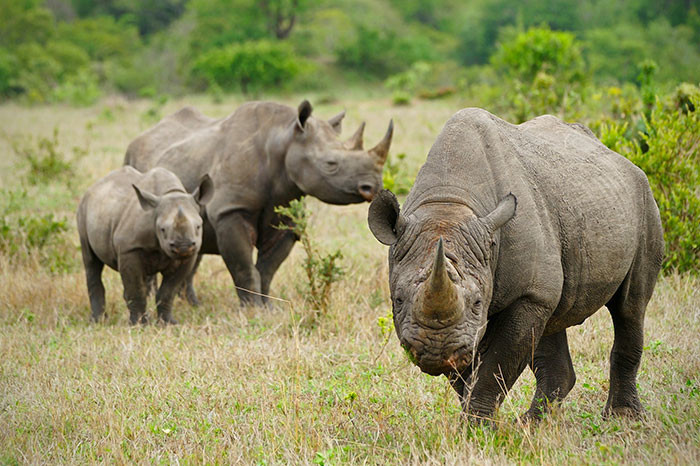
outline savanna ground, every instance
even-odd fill
[[[312,313],[304,298],[303,251],[297,246],[274,280],[271,294],[282,299],[274,309],[240,309],[229,275],[219,257],[206,257],[195,282],[204,305],[194,309],[178,298],[174,310],[179,326],[129,326],[118,273],[105,270],[108,321],[92,325],[73,215],[82,192],[99,177],[120,166],[127,143],[163,115],[191,103],[213,117],[229,114],[242,100],[232,97],[218,103],[198,96],[164,104],[108,98],[89,108],[25,107],[7,103],[0,108],[0,186],[4,203],[21,203],[14,215],[65,218],[69,229],[39,252],[36,247],[0,253],[0,463],[316,463],[320,464],[361,463],[629,463],[700,464],[700,280],[674,275],[661,278],[647,312],[645,350],[637,385],[648,414],[641,420],[601,418],[608,387],[608,358],[613,336],[611,321],[605,309],[568,333],[578,382],[563,404],[540,424],[523,427],[514,420],[528,408],[535,380],[527,369],[498,412],[496,430],[467,427],[462,421],[457,399],[445,379],[424,375],[408,361],[391,328],[386,253],[366,227],[367,205],[337,207],[310,200],[314,239],[324,251],[342,250],[345,275],[334,288],[330,311],[309,326]],[[470,103],[458,99],[424,102],[409,107],[393,108],[387,98],[366,92],[336,100],[310,96],[316,116],[328,118],[344,108],[348,110],[343,136],[350,136],[362,119],[367,119],[366,146],[380,140],[391,117],[397,125],[391,155],[405,154],[402,176],[414,176],[444,122],[458,109]],[[40,136],[51,139],[58,127],[56,150],[74,166],[74,173],[31,185],[26,161],[12,150],[12,142],[35,147]],[[308,96],[282,98],[292,106]]]

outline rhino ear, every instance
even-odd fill
[[[517,197],[510,192],[506,197],[501,200],[495,209],[484,218],[484,220],[492,232],[494,232],[500,228],[511,219],[514,217],[517,207]]]
[[[303,132],[305,129],[306,122],[310,116],[313,110],[311,104],[307,101],[309,100],[305,100],[301,102],[298,108],[298,113],[296,125],[299,130]]]
[[[400,207],[396,197],[391,191],[383,189],[379,192],[372,201],[368,210],[368,224],[371,231],[379,242],[386,245],[393,245],[397,240],[397,226],[400,220]]]
[[[343,111],[340,113],[328,120],[328,122],[336,133],[336,134],[340,134],[342,130],[342,121],[346,115],[346,111]]]
[[[205,174],[201,180],[199,186],[191,193],[195,201],[200,205],[205,205],[210,201],[213,196],[214,190],[214,186],[213,182],[208,174]]]
[[[147,191],[143,191],[138,188],[134,183],[132,185],[135,191],[140,204],[143,210],[146,211],[153,209],[158,205],[160,201],[160,197],[153,194]]]

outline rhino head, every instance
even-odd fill
[[[206,204],[213,195],[213,183],[209,176],[205,175],[196,189],[191,193],[179,191],[171,191],[159,196],[140,188],[134,184],[132,185],[135,191],[142,209],[153,214],[156,236],[161,249],[169,257],[173,259],[180,259],[189,257],[198,252],[201,246],[203,221],[200,215],[200,207]]]
[[[288,131],[289,144],[285,160],[285,167],[290,178],[302,191],[330,204],[348,204],[370,201],[382,187],[382,169],[387,157],[393,134],[393,121],[391,121],[384,137],[376,146],[369,150],[363,149],[363,134],[365,123],[361,124],[358,130],[346,141],[338,140],[345,112],[339,114],[327,121],[311,117],[312,108],[308,101],[303,101],[299,106],[296,120]]]
[[[409,352],[422,371],[434,375],[466,370],[472,362],[476,349],[484,334],[492,295],[493,281],[491,261],[496,231],[515,215],[516,200],[512,193],[503,199],[491,213],[484,217],[478,217],[464,204],[430,203],[417,208],[408,217],[402,216],[397,198],[389,191],[383,189],[370,205],[368,216],[369,227],[377,239],[384,244],[389,245],[390,285],[395,326],[401,344]]]

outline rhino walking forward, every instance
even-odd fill
[[[212,197],[213,185],[208,176],[204,177],[192,194],[186,192],[180,181],[174,174],[163,168],[155,168],[143,174],[131,167],[123,167],[110,173],[90,187],[81,200],[77,214],[78,229],[93,319],[97,321],[104,315],[105,291],[101,278],[104,264],[120,272],[131,323],[146,322],[147,278],[160,272],[164,278],[156,295],[158,317],[167,323],[176,323],[171,314],[174,294],[194,266],[202,237],[202,221],[199,208]]]
[[[490,418],[527,364],[533,370],[538,385],[526,418],[539,418],[553,402],[563,399],[576,383],[565,328],[580,324],[604,305],[610,310],[616,335],[610,358],[610,389],[604,413],[636,415],[643,411],[635,385],[642,352],[644,314],[662,264],[664,245],[659,213],[645,174],[628,160],[605,147],[585,126],[565,123],[552,116],[542,116],[516,126],[502,120],[481,109],[463,109],[446,123],[419,173],[402,210],[391,192],[382,190],[372,203],[368,215],[369,227],[379,241],[389,246],[390,285],[395,326],[401,344],[411,353],[421,370],[434,375],[445,374],[459,395],[465,414],[479,419]]]
[[[383,139],[370,151],[363,149],[363,124],[347,142],[338,140],[344,112],[326,121],[311,117],[312,106],[305,100],[297,109],[270,102],[252,102],[244,104],[228,117],[218,120],[207,118],[189,106],[168,117],[133,141],[126,152],[125,163],[143,171],[158,166],[166,168],[178,175],[186,188],[193,189],[203,174],[210,173],[215,186],[215,193],[205,210],[205,229],[201,254],[221,254],[238,290],[239,297],[244,304],[259,304],[265,302],[273,276],[298,239],[293,232],[276,228],[283,220],[274,211],[275,206],[284,206],[306,194],[332,204],[349,204],[369,201],[382,187],[382,168],[387,156],[393,133],[392,122]],[[186,293],[191,303],[196,304],[197,298],[189,276]],[[254,246],[258,249],[257,262],[253,264],[252,255]]]

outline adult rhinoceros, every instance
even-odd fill
[[[368,151],[363,149],[364,122],[348,141],[342,143],[338,138],[345,111],[327,121],[311,117],[312,108],[308,101],[303,101],[297,109],[270,102],[252,102],[244,104],[228,117],[217,120],[206,117],[189,106],[165,118],[158,124],[135,139],[128,147],[124,163],[143,171],[158,166],[166,168],[178,175],[187,189],[194,189],[203,175],[209,174],[214,183],[215,193],[205,210],[205,226],[201,254],[221,254],[234,280],[241,302],[252,304],[262,304],[261,294],[267,294],[274,274],[290,252],[297,237],[291,232],[274,228],[283,221],[274,211],[274,206],[283,206],[304,195],[311,195],[330,204],[349,204],[369,201],[382,188],[382,169],[388,153],[393,133],[393,122],[377,146]],[[187,297],[193,304],[198,302],[189,277],[187,287]],[[258,249],[257,263],[251,261],[254,246]]]
[[[580,323],[605,305],[613,318],[615,337],[611,355],[610,386],[605,414],[639,414],[642,410],[635,383],[643,346],[643,317],[661,266],[664,247],[660,217],[645,174],[626,159],[602,145],[586,127],[566,123],[548,115],[514,126],[480,109],[464,109],[450,118],[432,148],[401,211],[393,193],[381,191],[369,208],[369,227],[380,242],[391,246],[389,253],[389,275],[395,326],[400,341],[424,373],[448,375],[467,415],[488,419],[526,366],[532,367],[538,385],[527,418],[537,418],[547,410],[550,402],[563,399],[575,384],[575,375],[568,348],[566,328]]]

